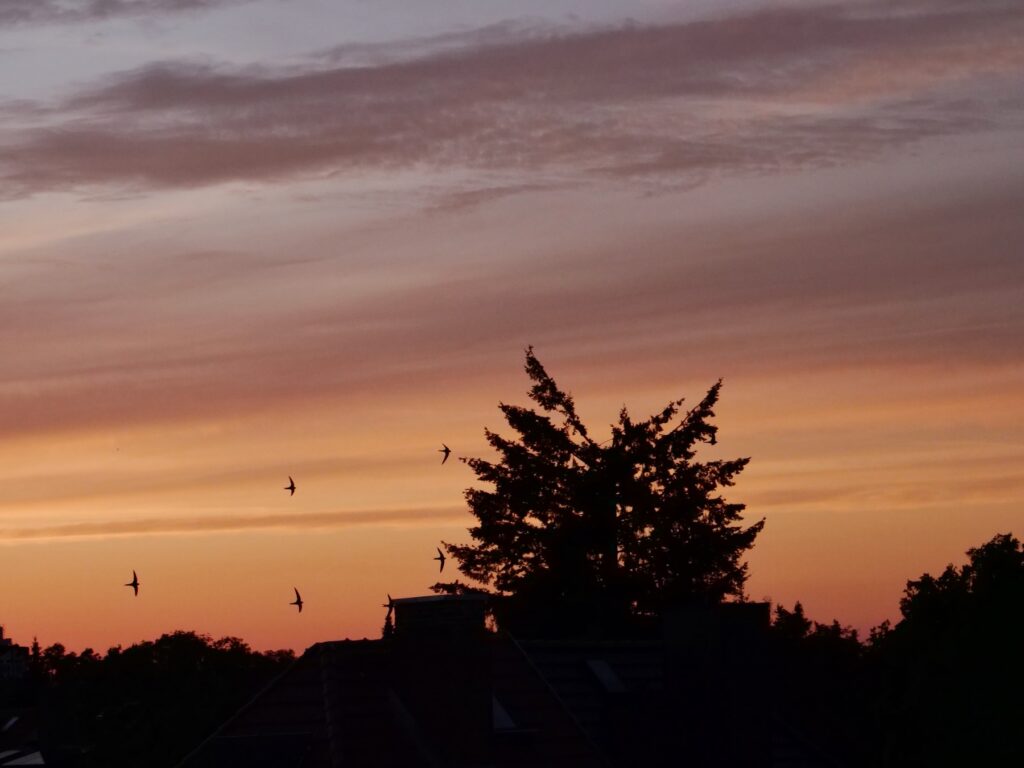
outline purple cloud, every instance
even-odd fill
[[[555,171],[635,178],[794,168],[842,163],[932,136],[984,129],[1021,116],[1005,99],[1024,70],[1024,7],[985,3],[911,6],[917,12],[895,13],[888,5],[775,9],[709,21],[650,27],[629,26],[581,34],[467,34],[471,44],[417,58],[367,66],[338,65],[335,51],[307,69],[233,69],[206,64],[164,62],[117,75],[53,105],[8,105],[9,125],[0,148],[0,178],[9,197],[46,190],[103,186],[134,189],[201,186],[236,180],[262,181],[356,169],[425,166],[532,172]],[[903,79],[889,76],[894,68],[907,74]]]
[[[101,21],[118,17],[141,17],[200,11],[252,2],[254,0],[0,0],[0,27],[29,24],[59,24]]]

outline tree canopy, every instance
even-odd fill
[[[900,605],[902,618],[894,627],[884,626],[874,633],[871,654],[881,683],[877,720],[883,724],[880,765],[909,766],[1020,765],[1024,759],[1024,744],[1018,736],[1024,712],[1020,691],[1024,688],[1024,669],[1019,660],[1024,641],[1024,545],[1009,533],[996,535],[990,541],[967,551],[968,562],[960,566],[950,565],[938,576],[927,574],[908,582]]]
[[[656,614],[669,604],[687,600],[719,601],[742,596],[748,569],[741,559],[763,527],[763,520],[744,527],[742,520],[744,505],[725,501],[721,494],[749,462],[749,458],[698,461],[697,450],[703,444],[716,445],[717,428],[712,422],[722,383],[718,380],[695,406],[684,410],[684,399],[675,400],[645,420],[635,420],[623,406],[607,440],[598,443],[578,414],[572,396],[558,386],[529,347],[524,367],[532,383],[528,396],[536,406],[498,405],[515,438],[484,430],[498,459],[464,458],[484,487],[469,488],[464,494],[477,523],[469,529],[473,543],[445,545],[465,576],[483,585],[508,606],[518,605],[534,614],[553,613],[615,621]],[[471,587],[459,581],[435,585],[436,591],[457,592]]]
[[[240,638],[226,637],[215,640],[208,635],[178,631],[123,648],[116,645],[104,655],[87,648],[77,655],[58,643],[41,650],[35,642],[31,658],[33,695],[40,722],[40,741],[48,764],[103,767],[144,766],[155,768],[174,765],[294,659],[292,651],[255,652]]]

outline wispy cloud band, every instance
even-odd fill
[[[43,526],[10,527],[0,528],[0,542],[74,538],[223,532],[274,529],[293,530],[330,529],[359,525],[434,525],[440,522],[463,520],[466,511],[459,507],[428,507],[418,509],[365,510],[314,513],[237,515],[175,516],[121,520],[95,520]]]
[[[577,34],[466,33],[471,45],[415,58],[366,66],[339,65],[334,51],[308,69],[230,68],[207,64],[164,62],[121,74],[52,105],[8,105],[12,127],[0,143],[0,178],[9,197],[50,189],[110,185],[132,188],[200,186],[235,180],[266,180],[360,168],[388,169],[417,166],[517,169],[526,173],[557,169],[622,177],[784,169],[839,163],[930,136],[989,128],[1016,110],[984,111],[978,104],[1002,96],[1024,69],[1024,7],[988,2],[975,4],[917,3],[898,13],[887,4],[779,8],[713,20],[661,26],[629,26]]]
[[[252,2],[255,0],[0,0],[0,27],[33,24],[65,24],[94,22],[123,17],[143,17],[202,11]]]

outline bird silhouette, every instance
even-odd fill
[[[296,600],[288,604],[291,605],[295,605],[298,609],[298,613],[302,612],[303,605],[304,603],[298,590],[293,587],[295,592]]]
[[[442,449],[438,449],[438,451],[444,454],[441,464],[443,465],[448,459],[451,452],[449,448],[446,444],[442,443]]]
[[[140,584],[136,573],[133,569],[133,579],[131,582],[124,584],[124,586],[133,588],[134,594],[137,598]]]
[[[443,571],[445,563],[446,558],[442,551],[437,547],[438,557],[432,558],[433,559],[439,561],[440,565],[439,569],[439,573]]]
[[[381,606],[388,608],[386,618],[390,618],[393,612],[394,608],[394,601],[388,592],[387,597],[389,601]]]
[[[289,478],[290,483],[289,486],[285,486],[284,489],[290,491],[290,496],[294,495],[296,488],[294,481],[290,475]]]

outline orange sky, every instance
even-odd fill
[[[998,3],[911,3],[913,13],[894,15],[885,4],[803,5],[765,11],[754,2],[729,5],[727,14],[653,1],[632,25],[626,4],[602,0],[590,16],[463,18],[458,3],[442,3],[439,19],[370,15],[328,44],[322,20],[356,6],[314,4],[286,42],[240,33],[229,21],[253,10],[227,3],[205,15],[0,18],[0,52],[35,75],[0,80],[0,350],[0,621],[16,640],[105,649],[180,628],[241,636],[258,648],[303,647],[320,640],[377,635],[385,596],[421,595],[436,579],[433,549],[439,540],[462,541],[470,520],[461,497],[473,476],[461,463],[437,464],[442,440],[459,455],[484,454],[483,427],[500,428],[498,401],[525,402],[522,350],[529,343],[593,425],[609,424],[624,402],[637,414],[724,380],[716,455],[753,457],[730,496],[768,523],[750,558],[750,597],[804,603],[812,617],[867,628],[895,615],[904,581],[963,558],[963,550],[1024,523],[1024,357],[1022,172],[1024,11]],[[76,65],[101,32],[110,41],[94,71]],[[301,617],[286,606],[296,585],[307,602]],[[137,600],[122,586],[136,569],[143,585]],[[44,49],[55,53],[47,68],[26,69]],[[291,499],[282,489],[292,474],[300,490]],[[274,16],[275,2],[251,4]],[[558,13],[583,12],[565,0]]]

